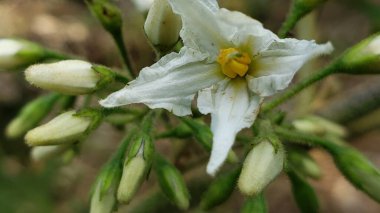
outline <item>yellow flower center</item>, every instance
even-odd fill
[[[221,49],[219,55],[217,59],[217,61],[221,66],[222,72],[227,76],[231,78],[235,78],[238,74],[241,77],[245,76],[249,68],[249,64],[251,63],[251,59],[247,53],[243,53],[238,50],[235,48],[228,48],[226,49]]]

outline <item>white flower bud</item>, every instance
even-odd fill
[[[294,126],[296,130],[307,133],[319,135],[323,135],[330,134],[339,137],[343,137],[347,135],[347,132],[345,128],[333,122],[318,116],[317,116],[310,115],[303,118],[294,120],[293,122],[293,126]]]
[[[16,68],[41,57],[43,52],[43,50],[37,45],[27,41],[12,39],[0,39],[0,69],[12,69]]]
[[[380,32],[365,39],[346,51],[341,57],[339,63],[340,61],[340,66],[338,72],[342,73],[355,74],[380,74]]]
[[[115,193],[116,187],[112,185],[106,191],[102,193],[102,183],[105,183],[101,181],[99,181],[96,186],[95,190],[91,198],[90,211],[90,213],[112,213],[115,205],[116,204],[116,200]]]
[[[154,0],[132,0],[133,3],[138,10],[142,12],[148,11],[152,4],[153,4]]]
[[[179,37],[179,33],[182,26],[180,17],[173,12],[171,7],[167,0],[154,0],[153,4],[148,13],[148,15],[144,25],[144,29],[147,36],[153,45],[163,48],[171,48],[178,41]]]
[[[57,156],[61,154],[67,150],[69,146],[65,145],[53,145],[51,146],[41,146],[33,147],[31,151],[31,159],[35,162],[40,162],[48,160]]]
[[[52,145],[57,145],[62,144],[73,143],[81,139],[81,137],[85,135],[86,131],[90,126],[93,120],[89,117],[79,116],[75,116],[76,112],[74,111],[68,111],[56,117],[47,123],[31,130],[26,134],[25,139],[27,144],[31,146]]]
[[[136,193],[144,179],[144,176],[146,172],[147,166],[147,164],[142,156],[137,156],[133,158],[124,166],[123,172],[118,190],[117,197],[118,201],[124,203],[128,204]]]
[[[270,142],[264,141],[257,145],[250,151],[245,160],[243,166],[238,182],[238,187],[242,193],[248,196],[254,196],[260,193],[283,169],[284,159],[285,155],[283,147],[281,145],[276,151]]]
[[[84,61],[78,60],[66,60],[58,62],[47,64],[41,64],[30,66],[25,72],[26,80],[30,83],[40,88],[54,91],[65,94],[71,95],[75,95],[86,94],[94,92],[97,88],[97,84],[101,79],[101,75],[92,69],[92,64]]]

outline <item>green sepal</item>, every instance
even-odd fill
[[[100,65],[94,65],[90,68],[92,68],[92,70],[99,74],[100,78],[96,85],[96,89],[94,90],[98,90],[101,89],[105,87],[111,83],[115,80],[116,76],[115,72],[108,68],[104,66]]]
[[[256,196],[252,197],[248,197],[245,201],[242,208],[240,212],[243,213],[266,213],[268,208],[267,207],[266,201],[264,195],[261,193]]]
[[[72,115],[78,117],[86,118],[91,120],[91,122],[89,126],[86,130],[84,136],[86,136],[95,129],[99,126],[104,116],[103,115],[100,110],[92,108],[86,108],[79,110],[76,114]]]

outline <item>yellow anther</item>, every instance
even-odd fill
[[[240,51],[235,48],[229,48],[225,49],[221,49],[219,55],[217,59],[217,61],[221,66],[222,72],[227,76],[231,78],[235,78],[238,74],[241,77],[245,76],[249,68],[249,64],[251,63],[251,60],[248,54],[239,52]]]

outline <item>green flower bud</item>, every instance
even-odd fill
[[[85,0],[88,5],[91,12],[101,23],[106,30],[113,33],[117,32],[121,32],[122,24],[122,15],[120,9],[111,3],[107,1],[101,0]]]
[[[24,40],[14,39],[9,39],[3,38],[5,39],[0,39],[0,68],[5,70],[10,69],[15,69],[34,62],[44,57],[45,53],[44,49],[36,44]]]
[[[69,95],[78,95],[91,93],[101,88],[106,85],[114,79],[114,75],[111,71],[99,66],[94,66],[87,62],[79,60],[65,60],[54,63],[33,65],[26,69],[25,74],[26,80],[33,85],[34,85],[43,89],[50,90]]]
[[[338,168],[347,179],[355,186],[380,203],[380,172],[378,168],[374,165],[364,156],[356,150],[348,146],[344,146],[330,143],[325,145],[325,147],[330,153],[334,159],[335,163]]]
[[[147,169],[147,164],[143,157],[141,156],[136,156],[136,157],[132,159],[124,166],[122,175],[118,189],[117,196],[118,201],[122,203],[128,204],[136,193],[141,185],[145,177]]]
[[[154,146],[152,138],[144,132],[140,132],[132,139],[131,143],[131,147],[127,157],[125,161],[124,166],[123,172],[118,191],[117,197],[119,202],[128,204],[136,193],[141,185],[146,175],[150,169],[154,154]]]
[[[380,74],[380,32],[365,39],[346,51],[341,57],[339,61],[339,68],[338,72],[342,73],[355,74]]]
[[[318,199],[313,188],[311,187],[309,183],[296,173],[292,171],[289,171],[288,174],[290,180],[292,184],[292,191],[298,206],[300,209],[302,213],[315,213],[319,212],[319,208]]]
[[[263,141],[254,147],[248,154],[244,162],[243,166],[238,182],[238,186],[241,192],[246,195],[250,196],[254,196],[262,192],[263,189],[282,171],[284,162],[285,152],[281,144],[277,144],[276,151],[271,143],[267,141]]]
[[[294,126],[296,130],[306,133],[324,136],[325,135],[333,135],[337,137],[344,137],[348,134],[347,133],[346,129],[342,126],[326,119],[316,116],[312,115],[308,115],[308,116],[293,121],[293,126]]]
[[[25,139],[27,144],[31,146],[52,145],[56,145],[73,143],[80,140],[85,136],[92,130],[97,127],[100,122],[101,116],[100,112],[93,110],[83,110],[79,112],[69,111],[64,113],[56,117],[47,123],[31,130],[26,134]]]
[[[116,199],[115,195],[116,187],[114,186],[111,187],[105,192],[101,196],[101,190],[102,186],[101,182],[99,182],[91,198],[90,211],[90,213],[112,213],[114,209],[117,202]]]
[[[202,209],[207,210],[212,208],[224,202],[230,197],[234,190],[236,185],[237,180],[239,176],[241,169],[240,167],[239,167],[225,174],[223,174],[217,177],[211,184],[208,188],[206,192],[202,195],[202,197],[200,205]]]
[[[315,179],[319,179],[321,176],[321,171],[318,165],[315,161],[306,151],[302,150],[297,150],[291,149],[287,154],[289,166],[293,168],[295,170],[299,172],[306,177],[310,177]]]
[[[181,209],[184,210],[188,209],[190,196],[184,180],[179,171],[172,165],[167,161],[160,156],[157,155],[155,169],[159,183],[161,189],[168,199],[176,205]]]
[[[167,0],[155,0],[148,13],[148,15],[144,25],[144,29],[147,36],[151,43],[159,49],[163,51],[170,49],[176,44],[179,38],[179,33],[182,27],[181,18],[173,12],[171,7]]]
[[[50,111],[54,104],[61,96],[57,94],[50,94],[45,96],[42,96],[30,102],[23,107],[19,113],[8,125],[6,129],[6,133],[7,137],[12,138],[22,137],[25,133],[37,125]]]
[[[265,198],[262,193],[256,196],[247,198],[247,200],[245,201],[243,206],[241,210],[241,213],[267,213],[267,205],[265,199]]]
[[[51,146],[41,146],[33,147],[31,151],[31,159],[35,162],[42,162],[48,160],[57,156],[63,153],[68,150],[70,146],[66,145],[53,145]]]

